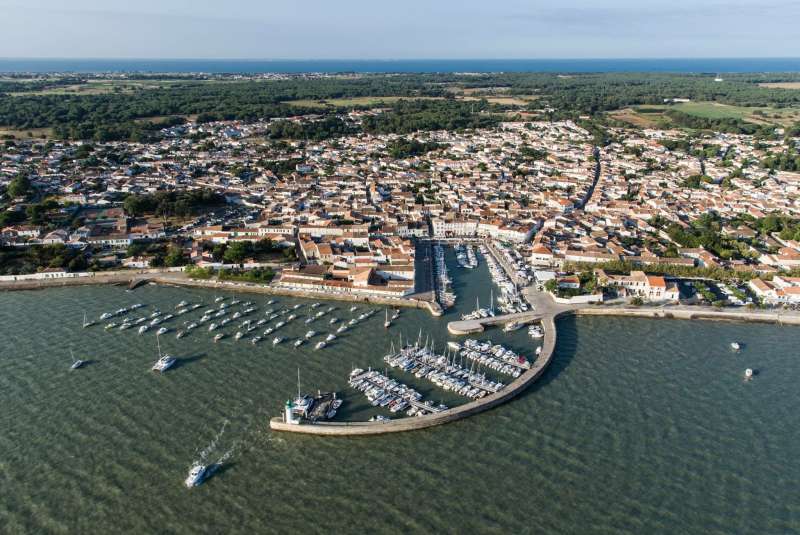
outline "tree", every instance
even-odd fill
[[[18,174],[9,184],[7,188],[8,193],[12,198],[28,196],[27,195],[32,187],[28,178],[25,174]]]
[[[166,256],[164,259],[164,264],[168,267],[174,267],[181,266],[185,265],[188,261],[183,251],[180,247],[174,245],[170,247]]]
[[[241,264],[249,253],[249,242],[235,242],[228,246],[223,256],[224,262],[232,264]]]

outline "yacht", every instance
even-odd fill
[[[156,336],[159,358],[154,364],[151,369],[158,372],[162,373],[171,367],[175,364],[176,360],[175,358],[167,354],[162,355],[160,347],[160,337]]]
[[[273,346],[275,346],[283,342],[284,338],[279,336],[273,339]]]
[[[85,312],[84,313],[83,324],[83,328],[87,328],[92,326],[96,324],[95,323],[94,321],[87,320],[87,316]]]
[[[163,355],[154,364],[151,369],[158,372],[162,373],[174,365],[176,359],[168,355]]]
[[[741,347],[739,343],[735,341],[733,342],[731,342],[730,347],[735,351],[741,350],[740,349]]]
[[[73,353],[70,349],[70,352],[73,362],[70,367],[71,371],[77,369],[81,367],[85,364],[85,361],[79,359],[75,361]]]
[[[391,322],[388,318],[388,308],[385,312],[385,319],[384,326],[385,328],[389,328],[391,326]]]
[[[224,338],[225,334],[223,333],[218,333],[218,334],[214,336],[213,341],[216,342],[217,342],[223,338]]]
[[[505,332],[511,332],[515,331],[519,329],[523,326],[523,323],[514,321],[513,321],[504,325],[503,330]]]
[[[203,481],[207,473],[207,467],[203,465],[199,464],[194,464],[190,470],[189,474],[185,481],[186,488],[191,488],[200,485]]]

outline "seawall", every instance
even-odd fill
[[[554,316],[542,319],[545,333],[541,354],[533,363],[531,368],[499,392],[439,413],[420,417],[410,417],[384,422],[329,422],[310,424],[286,424],[281,416],[270,419],[270,428],[274,430],[318,435],[339,436],[371,435],[419,430],[452,422],[486,411],[517,396],[540,378],[546,370],[553,358],[557,335]]]

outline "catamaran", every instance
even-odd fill
[[[167,354],[162,355],[160,348],[160,338],[161,337],[157,336],[157,342],[159,358],[152,367],[151,369],[158,372],[162,373],[174,365],[176,361],[176,359]]]

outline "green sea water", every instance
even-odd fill
[[[270,432],[267,421],[296,390],[298,367],[304,391],[337,390],[346,398],[340,417],[360,420],[378,412],[347,387],[346,377],[353,366],[383,368],[382,357],[400,333],[415,338],[421,329],[444,348],[447,321],[472,308],[477,295],[488,304],[489,284],[484,263],[475,271],[452,269],[459,305],[441,319],[409,308],[388,332],[383,326],[383,309],[323,350],[226,339],[214,344],[205,327],[178,341],[172,332],[162,336],[162,349],[180,358],[178,365],[161,376],[149,371],[156,356],[155,334],[80,328],[84,311],[91,317],[137,302],[171,311],[180,300],[213,304],[214,292],[148,285],[130,293],[119,287],[92,287],[0,294],[0,533],[577,533],[800,533],[800,481],[798,391],[800,329],[762,325],[617,318],[560,319],[555,359],[544,377],[517,400],[467,420],[424,431],[365,438],[320,438]],[[183,485],[190,464],[203,457],[209,463],[224,457],[223,467],[201,486],[188,491]],[[331,331],[325,320],[303,325],[309,301],[280,298],[273,307],[302,303],[301,316],[282,335],[296,338],[308,330]],[[532,356],[536,346],[522,330],[508,335],[494,329],[483,336]],[[422,382],[389,370],[434,400],[454,404],[460,400]],[[262,318],[268,295],[218,294],[253,302]],[[92,361],[84,368],[70,372],[70,351]],[[350,319],[349,304],[330,302],[339,318]],[[745,383],[741,376],[748,366],[760,371],[755,379]],[[737,354],[728,349],[732,339],[744,344]],[[187,317],[165,324],[175,329]]]

